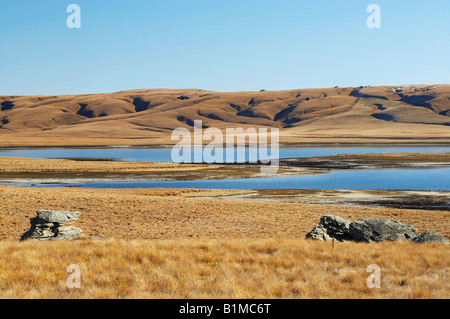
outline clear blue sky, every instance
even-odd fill
[[[148,88],[195,88],[220,91],[237,91],[272,90],[340,86],[421,84],[432,83],[450,83],[450,0],[368,0],[165,0],[0,0],[0,94],[11,95],[95,93]],[[367,6],[373,2],[381,7],[381,29],[370,29],[366,26]],[[81,29],[70,29],[66,26],[67,6],[74,3],[81,7]]]

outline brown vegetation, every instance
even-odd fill
[[[331,243],[292,239],[242,239],[203,239],[108,241],[41,242],[27,241],[22,243],[7,241],[0,242],[0,298],[395,298],[437,298],[448,299],[450,295],[450,263],[448,246],[440,244],[422,244],[391,242],[367,244],[348,243],[336,243],[333,250]],[[65,271],[73,263],[80,267],[81,288],[68,289],[66,282],[70,274]],[[368,275],[367,266],[377,264],[381,269],[381,287],[370,289],[367,285]]]
[[[202,120],[205,127],[227,128],[232,127],[274,127],[280,129],[280,139],[282,143],[327,142],[412,142],[425,141],[442,142],[450,137],[450,102],[449,98],[450,85],[404,86],[400,92],[387,87],[303,89],[294,90],[251,92],[215,92],[200,90],[171,90],[165,89],[139,90],[100,94],[53,96],[0,96],[0,136],[0,146],[44,146],[55,145],[66,146],[123,144],[140,145],[173,144],[170,138],[172,130],[179,127],[192,128],[193,120]]]
[[[434,229],[449,237],[448,221],[450,212],[294,204],[213,199],[204,197],[247,193],[252,191],[198,190],[182,189],[57,189],[0,187],[0,298],[445,298],[450,298],[449,274],[450,264],[448,246],[439,244],[383,243],[375,244],[337,243],[333,246],[329,243],[304,240],[305,236],[318,221],[321,215],[332,213],[351,220],[374,217],[398,220],[415,225],[419,230]],[[41,242],[33,241],[18,242],[19,236],[29,228],[29,218],[34,217],[37,209],[78,210],[84,212],[75,223],[89,235],[110,238],[106,241],[90,240]],[[81,289],[69,289],[65,283],[69,275],[65,270],[74,263],[81,268]],[[381,289],[367,288],[367,266],[375,264],[381,267]]]
[[[62,180],[70,178],[87,178],[91,179],[98,178],[120,178],[130,180],[136,179],[155,180],[196,180],[238,178],[258,177],[262,176],[260,166],[256,165],[220,165],[192,164],[141,162],[111,161],[105,160],[81,160],[59,159],[18,158],[0,157],[0,178],[4,180],[9,179],[58,178]],[[307,175],[316,174],[317,170],[310,170],[306,168],[284,167],[280,167],[276,173],[277,177],[289,175]]]
[[[294,203],[286,203],[206,198],[212,196],[252,193],[249,191],[198,190],[180,189],[87,189],[65,188],[34,188],[0,187],[0,240],[17,240],[29,227],[29,218],[34,217],[37,209],[71,210],[83,212],[76,224],[88,235],[129,240],[134,239],[169,239],[198,237],[205,238],[291,238],[302,239],[318,222],[322,215],[331,214],[337,215],[352,221],[368,217],[374,217],[400,221],[417,226],[419,233],[431,228],[450,238],[449,211],[434,211],[342,206],[313,205]]]

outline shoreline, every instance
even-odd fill
[[[368,147],[372,146],[379,147],[409,147],[413,146],[430,147],[439,147],[446,146],[450,147],[450,137],[443,137],[436,140],[432,137],[431,141],[426,139],[419,139],[411,138],[410,142],[403,140],[393,141],[387,140],[382,142],[372,141],[361,142],[357,141],[354,142],[350,141],[345,142],[341,141],[333,141],[335,140],[320,142],[279,142],[279,148],[289,148],[304,147],[308,148],[321,147]],[[15,150],[51,149],[57,149],[61,148],[70,149],[94,149],[98,148],[113,149],[166,149],[171,148],[178,143],[146,143],[108,144],[101,143],[97,144],[82,143],[80,144],[71,143],[53,144],[35,144],[2,145],[0,140],[0,151]],[[203,144],[204,146],[209,144]]]
[[[18,240],[23,233],[29,229],[29,219],[35,216],[35,212],[40,209],[78,211],[83,212],[76,224],[88,235],[103,238],[115,238],[127,240],[136,239],[219,238],[291,238],[304,239],[306,235],[318,222],[321,216],[332,214],[352,221],[370,217],[401,221],[415,226],[420,234],[430,228],[449,238],[450,230],[447,226],[450,218],[450,210],[430,210],[309,204],[290,202],[249,201],[219,198],[219,196],[253,193],[249,191],[206,190],[194,189],[93,189],[71,188],[24,188],[0,186],[1,217],[0,240]]]
[[[147,180],[155,181],[202,180],[248,178],[257,177],[267,177],[261,173],[260,166],[248,164],[240,165],[212,164],[186,164],[155,162],[112,161],[57,159],[46,159],[11,157],[0,157],[0,185],[3,180],[17,181],[26,179],[31,182],[35,180],[77,180],[81,179],[93,181],[118,180],[136,181]],[[286,176],[311,175],[326,173],[328,171],[317,169],[309,169],[297,167],[279,167],[277,177]]]
[[[229,199],[247,201],[262,201],[286,203],[296,203],[305,204],[342,206],[357,207],[374,207],[405,209],[418,209],[432,211],[450,211],[450,191],[388,190],[356,190],[338,189],[334,190],[322,189],[263,189],[261,190],[253,190],[249,193],[242,194],[224,195],[209,198]]]
[[[450,167],[450,152],[397,152],[395,153],[370,153],[348,154],[342,154],[330,156],[320,156],[300,158],[294,158],[280,159],[280,165],[310,168],[318,168],[331,170],[340,169],[375,169],[408,168],[445,168]]]
[[[19,158],[0,157],[0,185],[25,189],[39,188],[56,189],[62,188],[73,189],[92,189],[81,187],[81,184],[105,182],[173,181],[218,180],[270,177],[261,175],[259,165],[213,164],[188,164],[92,160]],[[262,189],[260,190],[209,190],[218,194],[209,198],[217,198],[244,201],[266,201],[286,203],[313,204],[327,206],[334,205],[356,207],[377,207],[411,209],[421,209],[429,211],[450,211],[450,191],[420,190],[352,190],[338,189],[332,190],[320,189]],[[435,168],[450,167],[450,153],[363,153],[308,158],[286,159],[280,160],[279,172],[272,177],[285,177],[327,174],[335,170],[346,170],[416,168]],[[207,189],[198,189],[204,193]],[[45,186],[51,183],[51,187]]]
[[[62,148],[170,148],[178,143],[167,137],[150,138],[146,137],[126,137],[122,138],[114,137],[96,137],[60,138],[46,138],[41,141],[38,137],[17,137],[11,138],[7,135],[3,135],[0,141],[0,150],[5,149]],[[446,136],[434,137],[329,137],[318,137],[283,138],[280,135],[279,147],[292,147],[315,146],[319,147],[330,146],[355,146],[359,145],[374,146],[391,146],[395,147],[402,146],[450,146],[450,137]]]
[[[20,180],[27,180],[31,183],[37,183],[48,180],[68,181],[85,180],[94,182],[113,181],[140,181],[144,180],[149,181],[218,180],[226,179],[299,176],[327,174],[334,170],[383,169],[422,168],[420,169],[446,168],[450,167],[450,152],[428,153],[402,153],[380,153],[346,154],[316,157],[280,159],[278,171],[272,175],[261,174],[261,163],[247,163],[243,164],[225,163],[214,164],[198,163],[183,163],[128,161],[83,158],[67,159],[48,159],[17,157],[0,157],[0,169],[1,179],[16,182]]]

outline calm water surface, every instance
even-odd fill
[[[98,149],[53,148],[51,149],[28,149],[6,150],[0,150],[0,156],[15,157],[44,158],[99,158],[118,159],[126,161],[143,161],[166,162],[171,162],[171,148],[149,149],[118,148]],[[379,147],[367,146],[359,147],[306,147],[284,148],[279,148],[279,158],[309,157],[320,156],[328,156],[342,154],[373,153],[415,152],[450,152],[450,147],[444,146],[435,146],[431,147],[423,146],[415,146],[411,147],[407,146],[383,146]],[[267,154],[270,156],[257,156],[262,159],[272,158],[269,147]],[[248,148],[246,151],[246,158],[248,161]],[[234,156],[236,159],[236,150]]]
[[[186,188],[213,189],[236,189],[240,190],[251,189],[359,189],[400,190],[437,190],[450,191],[450,168],[442,169],[390,169],[368,170],[345,170],[333,171],[329,174],[308,176],[262,178],[252,178],[221,180],[174,181],[150,181],[128,182],[108,182],[77,184],[68,184],[63,186],[73,187],[96,188]],[[42,187],[61,187],[61,184],[48,184],[46,185],[36,185]]]
[[[66,184],[63,179],[60,184],[39,184],[33,186],[46,187],[59,187],[63,186],[72,187],[107,188],[154,188],[158,187],[173,188],[231,189],[362,189],[443,190],[450,191],[450,168],[443,169],[389,169],[367,170],[336,170],[324,175],[285,177],[255,178],[224,180],[190,181],[150,181],[128,182],[121,181],[75,184]],[[142,161],[171,162],[171,148],[149,149],[119,148],[95,149],[54,148],[50,149],[32,149],[0,150],[0,156],[40,158],[90,158],[119,159],[127,161]],[[326,156],[344,154],[371,153],[414,152],[450,152],[450,147],[444,146],[383,146],[375,147],[371,146],[347,147],[310,147],[280,148],[278,157],[283,158]],[[31,186],[29,184],[16,186]],[[262,155],[261,159],[268,158]],[[270,159],[270,148],[268,154]]]

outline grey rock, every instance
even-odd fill
[[[353,238],[353,240],[360,242],[370,242],[393,241],[397,241],[412,240],[416,235],[417,230],[414,226],[396,221],[391,221],[383,219],[371,218],[365,219],[350,223],[349,230],[350,234]]]
[[[412,239],[413,242],[420,243],[443,243],[448,244],[450,243],[448,239],[441,234],[435,231],[432,230],[428,230],[426,231],[420,235]]]
[[[53,239],[60,240],[69,240],[78,239],[80,235],[83,231],[79,228],[74,226],[67,226],[69,227],[64,227],[58,228],[58,231]]]
[[[76,211],[59,211],[43,210],[39,210],[41,211],[37,211],[37,217],[42,220],[49,223],[57,223],[62,225],[63,224],[74,221],[78,218],[77,217],[81,215],[81,213]]]
[[[340,217],[332,215],[325,215],[320,218],[319,224],[313,228],[311,232],[306,235],[306,239],[307,238],[318,240],[330,241],[334,239],[340,241],[353,240],[349,230],[350,221],[344,219]]]
[[[37,211],[37,216],[30,219],[30,229],[22,235],[21,240],[32,239],[37,239],[42,241],[49,240],[73,240],[78,239],[82,231],[81,229],[72,225],[73,221],[77,220],[77,217],[81,215],[81,212],[61,211],[39,210],[41,211]]]

